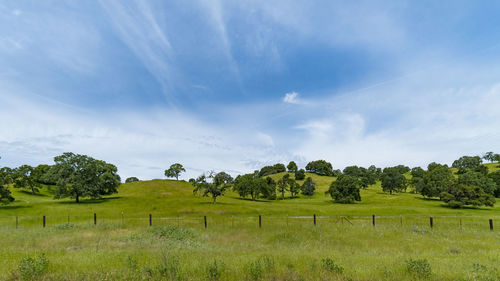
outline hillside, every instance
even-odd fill
[[[477,208],[453,209],[444,207],[442,201],[423,199],[420,195],[408,193],[390,195],[382,192],[379,183],[361,191],[362,201],[355,204],[340,204],[332,202],[331,198],[324,193],[335,178],[309,174],[317,184],[317,193],[310,198],[301,195],[299,198],[280,200],[262,200],[252,201],[247,198],[241,198],[235,193],[231,191],[227,192],[225,196],[218,198],[217,204],[213,205],[210,199],[193,195],[191,184],[184,181],[164,180],[155,180],[121,184],[118,193],[100,200],[84,200],[77,205],[72,199],[54,200],[51,194],[50,187],[44,187],[40,195],[32,195],[20,190],[11,188],[16,201],[8,206],[0,206],[0,220],[12,220],[12,216],[38,216],[45,215],[59,221],[64,221],[68,215],[73,217],[80,216],[89,218],[91,214],[96,213],[101,217],[118,218],[122,212],[129,217],[144,217],[151,213],[156,217],[185,217],[209,215],[233,215],[254,216],[259,214],[264,215],[313,215],[369,216],[375,214],[382,216],[405,215],[468,215],[491,216],[500,214],[500,205],[498,204],[493,208]],[[485,164],[492,170],[498,170],[498,164]],[[280,178],[284,173],[271,176],[276,179]]]

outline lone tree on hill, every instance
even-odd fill
[[[359,179],[355,177],[348,175],[340,174],[336,181],[332,182],[327,192],[336,202],[341,203],[353,203],[356,201],[361,201],[360,190],[361,184]]]
[[[117,172],[116,166],[88,156],[70,153],[65,153],[54,158],[55,164],[51,169],[51,173],[55,174],[58,179],[54,197],[55,199],[59,199],[67,197],[74,198],[78,204],[81,197],[89,197],[93,199],[99,199],[103,195],[108,195],[116,192],[120,182],[120,178]]]
[[[309,197],[313,195],[315,191],[316,187],[316,183],[313,181],[311,177],[308,177],[304,182],[301,188],[302,190],[302,194],[305,195],[309,196]]]
[[[297,165],[294,161],[290,161],[290,162],[287,166],[288,171],[291,172],[295,173],[298,169]]]
[[[196,179],[190,180],[191,183],[194,187],[193,194],[200,194],[204,197],[208,197],[211,196],[213,200],[213,204],[216,204],[216,200],[218,196],[223,196],[227,188],[231,186],[233,179],[230,175],[224,172],[216,173],[212,171],[207,176],[204,174],[200,176]]]
[[[165,170],[164,174],[165,174],[166,177],[171,178],[175,177],[177,181],[181,173],[186,171],[182,165],[178,163],[174,163],[176,164],[172,164],[169,169]]]
[[[395,166],[395,167],[386,168],[383,170],[382,179],[382,188],[384,192],[388,192],[392,195],[393,192],[400,192],[405,190],[407,186],[407,182],[405,176],[401,173],[402,171],[399,166]]]

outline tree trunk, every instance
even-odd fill
[[[216,196],[213,196],[213,204],[216,204]]]
[[[282,200],[284,200],[284,191],[282,191]]]
[[[79,195],[76,195],[76,203],[79,203]]]
[[[178,182],[178,175],[176,175],[176,179]]]
[[[392,195],[392,189],[390,189],[390,195]]]
[[[34,187],[31,187],[32,195],[34,195],[35,194],[34,189]]]
[[[255,198],[254,193],[251,193],[252,202],[253,201],[255,201]]]

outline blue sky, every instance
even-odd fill
[[[431,161],[449,163],[460,156],[500,150],[500,32],[499,3],[494,1],[228,1],[23,1],[2,1],[0,8],[0,166],[51,163],[54,156],[66,151],[86,154],[116,164],[122,177],[162,178],[164,169],[174,162],[183,163],[188,169],[185,179],[209,170],[225,170],[234,174],[252,171],[264,165],[295,160],[301,167],[311,160],[326,159],[339,169],[352,164],[385,166],[399,164],[426,166]]]

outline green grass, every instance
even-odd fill
[[[419,279],[446,280],[500,280],[500,207],[452,209],[435,200],[426,200],[417,194],[403,193],[391,195],[382,192],[379,183],[361,192],[362,202],[347,205],[334,203],[324,193],[334,178],[307,174],[319,184],[315,196],[272,201],[242,199],[230,191],[214,205],[209,198],[193,196],[191,184],[182,181],[158,180],[121,184],[119,193],[101,200],[84,200],[78,205],[72,199],[52,200],[51,187],[44,187],[38,196],[12,189],[16,202],[0,208],[0,279],[16,280],[20,278],[19,264],[23,258],[44,253],[50,264],[46,273],[37,274],[40,280],[168,280],[179,276],[183,280],[208,280],[208,272],[218,272],[222,280],[411,280]],[[488,218],[494,218],[496,230],[490,232],[488,228]],[[41,215],[47,215],[47,228],[41,228]],[[376,228],[371,225],[371,214],[376,214]],[[429,228],[429,215],[434,217],[434,229]],[[93,226],[93,212],[98,216],[98,226]],[[208,216],[208,228],[204,229],[202,218]],[[148,227],[148,216],[153,215],[153,227]],[[262,229],[258,227],[258,215],[262,215]],[[313,225],[312,214],[317,214],[317,226]],[[18,229],[14,228],[16,215],[19,219]],[[487,164],[491,171],[499,164]],[[432,272],[427,276],[426,262]],[[214,270],[214,260],[220,271]],[[70,215],[70,224],[66,223]],[[277,178],[283,175],[272,175]]]

